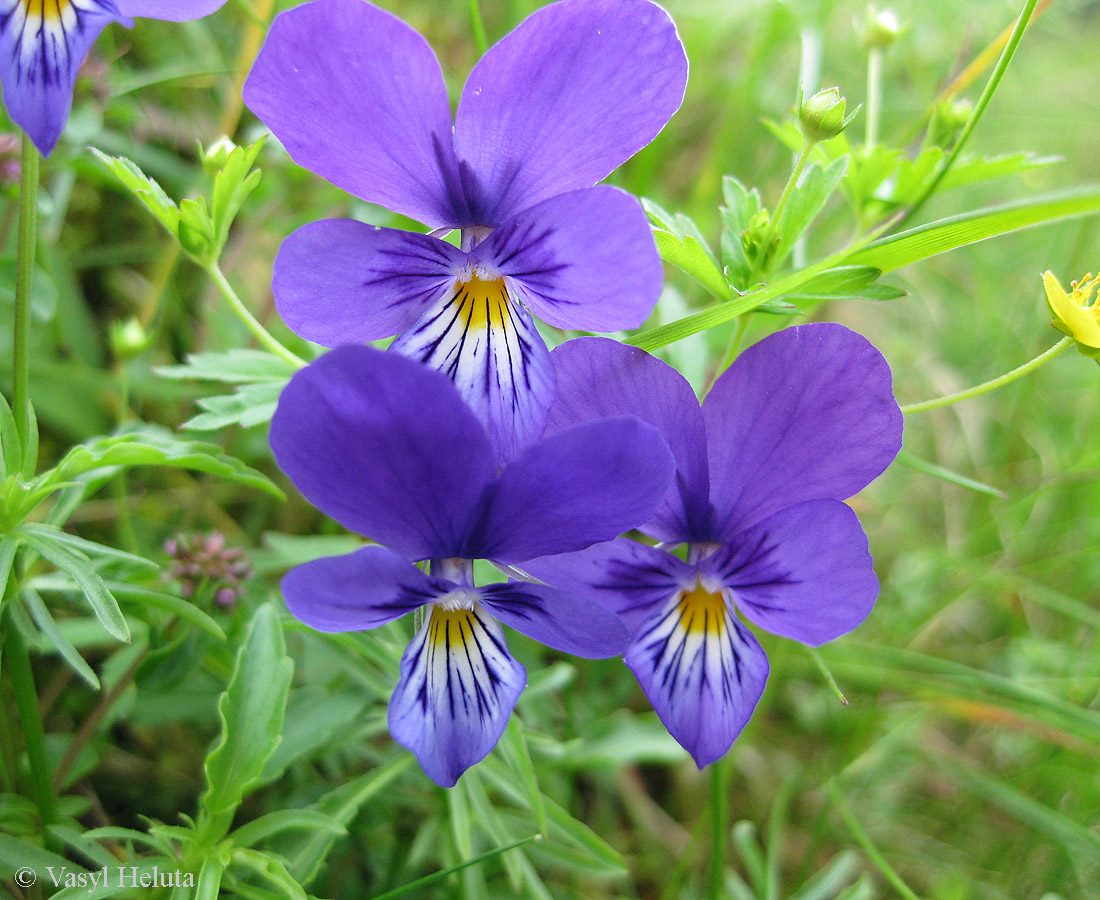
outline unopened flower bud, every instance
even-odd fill
[[[884,50],[890,47],[896,40],[901,30],[897,18],[893,12],[887,10],[879,11],[873,5],[869,5],[862,21],[857,23],[857,32],[861,46],[868,50]]]
[[[846,117],[846,101],[836,86],[818,92],[810,98],[799,104],[798,115],[800,129],[807,140],[815,143],[836,137],[848,126],[858,112],[859,107]]]
[[[1083,354],[1100,362],[1100,304],[1096,297],[1097,287],[1100,283],[1100,275],[1094,277],[1091,273],[1070,284],[1071,291],[1068,295],[1052,272],[1048,271],[1042,275],[1047,302],[1052,318],[1052,325],[1060,331],[1074,339],[1077,349]]]
[[[179,582],[181,596],[189,598],[194,595],[199,585],[208,584],[214,587],[213,600],[221,607],[232,608],[243,593],[243,582],[250,577],[252,570],[251,562],[242,549],[227,547],[224,535],[216,531],[204,534],[178,535],[165,543],[164,550],[171,559],[168,569],[168,577]]]
[[[213,143],[210,147],[201,150],[201,158],[202,164],[208,176],[213,177],[224,168],[230,154],[238,147],[230,138],[223,136]]]
[[[115,356],[122,359],[132,358],[140,354],[148,347],[150,336],[136,317],[131,317],[125,320],[112,322],[109,333],[110,347]]]

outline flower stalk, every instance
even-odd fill
[[[303,368],[307,363],[291,351],[269,333],[246,307],[215,261],[204,266],[204,268],[232,309],[262,346],[292,365],[296,368]]]
[[[26,430],[30,421],[29,410],[29,362],[28,351],[30,336],[30,301],[35,261],[37,229],[37,202],[40,154],[26,133],[22,145],[22,168],[13,333],[13,388],[12,405],[17,431],[22,446],[26,446],[27,437]]]
[[[976,397],[1008,384],[1036,370],[1068,349],[1074,344],[1073,338],[1067,336],[1038,356],[1005,374],[983,383],[956,393],[900,407],[903,413],[908,414],[948,406],[958,402]]]

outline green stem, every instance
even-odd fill
[[[28,136],[24,133],[22,148],[22,166],[13,339],[13,411],[17,433],[22,446],[26,447],[27,437],[26,430],[30,421],[28,388],[29,376],[30,300],[34,268],[37,230],[37,200],[39,177],[39,154]]]
[[[213,262],[207,265],[205,269],[233,310],[249,330],[263,346],[296,368],[303,368],[307,363],[291,351],[271,335],[246,307],[226,278],[217,263]]]
[[[1039,368],[1059,355],[1073,345],[1073,338],[1066,336],[1046,351],[1024,364],[1003,375],[973,387],[956,393],[901,407],[903,413],[908,414],[946,406],[978,396],[1010,383],[1023,376]]]
[[[726,836],[728,829],[728,808],[725,779],[724,759],[719,759],[711,765],[709,776],[710,795],[709,800],[709,807],[711,822],[711,851],[709,860],[707,880],[707,900],[723,900],[725,893],[724,889],[726,854]]]
[[[17,707],[33,785],[35,801],[38,808],[42,833],[46,834],[48,826],[56,820],[56,803],[46,751],[45,734],[29,654],[21,635],[9,614],[4,631],[4,653]]]
[[[868,58],[866,120],[865,145],[872,148],[878,141],[878,133],[879,115],[881,104],[882,68],[883,52],[881,48],[870,48]]]
[[[764,239],[761,243],[761,256],[754,264],[748,283],[753,283],[759,271],[767,275],[773,255],[772,245],[777,235],[781,214],[787,203],[808,161],[811,151],[816,143],[807,139],[804,144],[797,158],[793,169],[772,212]]]
[[[977,102],[952,149],[933,178],[896,225],[900,227],[917,213],[928,199],[932,196],[947,173],[955,163],[990,102],[1010,63],[1030,22],[1038,0],[1026,0],[1023,10],[1007,43]]]
[[[744,314],[737,319],[735,328],[718,367],[704,394],[708,393],[719,376],[724,373],[738,356],[743,339],[752,315],[751,311]]]
[[[475,39],[480,55],[484,55],[488,49],[488,41],[480,9],[479,0],[469,0],[470,17]]]

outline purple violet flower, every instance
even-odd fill
[[[547,583],[593,597],[621,616],[634,637],[623,657],[671,734],[702,768],[725,754],[750,717],[762,693],[769,669],[766,653],[733,610],[761,628],[815,646],[852,630],[869,614],[879,589],[866,539],[855,513],[843,502],[879,475],[901,449],[902,416],[891,392],[891,372],[881,354],[861,336],[836,324],[812,324],[787,329],[748,348],[716,382],[701,407],[688,383],[671,367],[639,350],[602,338],[581,338],[562,345],[551,354],[558,374],[558,396],[549,414],[547,434],[599,417],[632,413],[664,433],[678,465],[676,484],[644,530],[664,543],[658,548],[622,538],[576,553],[531,561],[521,568]],[[686,562],[664,547],[687,543]]]
[[[556,327],[605,332],[641,326],[660,294],[663,270],[645,215],[636,199],[610,186],[592,187],[654,138],[680,105],[686,84],[687,60],[670,17],[650,0],[566,0],[541,8],[488,51],[470,73],[453,120],[440,66],[425,39],[398,18],[361,0],[315,0],[278,16],[244,88],[245,100],[299,163],[353,194],[424,223],[437,231],[430,235],[374,227],[357,221],[328,219],[304,226],[287,238],[276,260],[273,285],[278,310],[296,333],[329,347],[399,335],[391,349],[448,373],[488,430],[499,460],[507,460],[541,434],[554,391],[553,369],[531,314]],[[461,249],[437,236],[455,229],[463,229]]]
[[[0,76],[5,104],[12,120],[25,130],[41,153],[47,157],[57,144],[69,115],[78,71],[89,50],[107,24],[116,22],[132,28],[132,17],[145,17],[173,21],[187,21],[208,15],[222,6],[226,0],[0,0]]]
[[[553,648],[591,658],[621,654],[630,636],[612,612],[570,591],[520,582],[474,586],[471,560],[485,558],[506,566],[544,555],[577,550],[615,536],[649,518],[670,486],[675,464],[658,430],[630,415],[583,423],[530,446],[499,472],[486,431],[444,375],[405,358],[360,345],[332,351],[294,375],[282,394],[271,425],[271,442],[277,461],[307,499],[348,528],[380,542],[344,556],[315,560],[289,571],[282,584],[291,613],[321,631],[361,630],[382,625],[424,605],[430,607],[423,625],[403,655],[399,681],[389,707],[390,733],[415,754],[429,777],[446,787],[493,748],[526,681],[525,669],[510,656],[498,620]],[[412,563],[431,560],[430,576]]]

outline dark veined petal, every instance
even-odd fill
[[[437,604],[402,656],[400,680],[389,704],[389,727],[394,739],[412,751],[430,778],[443,787],[452,787],[464,771],[485,757],[498,742],[518,698],[526,684],[526,670],[509,654],[501,627],[476,603],[472,609],[446,610]]]
[[[121,13],[113,0],[0,0],[0,77],[5,105],[12,120],[25,130],[41,154],[48,156],[57,144],[70,112],[77,73],[90,48],[109,22],[132,23]]]
[[[389,13],[361,0],[314,0],[277,15],[244,88],[244,101],[287,148],[295,161],[355,195],[435,227],[469,225],[463,211],[453,147],[450,109],[440,67],[430,47],[417,32]]]
[[[560,651],[587,658],[605,658],[622,654],[631,636],[617,616],[597,603],[575,592],[542,585],[510,580],[507,584],[488,585],[480,588],[483,603],[501,621],[531,638]]]
[[[412,560],[456,556],[478,512],[481,497],[495,467],[486,432],[445,377],[400,356],[361,346],[348,346],[330,352],[295,374],[283,391],[271,425],[270,440],[277,462],[308,500],[349,529],[368,536]]]
[[[643,351],[606,338],[584,337],[563,343],[550,354],[557,377],[557,395],[548,415],[546,433],[551,434],[579,423],[609,416],[632,414],[660,430],[676,460],[677,471],[673,488],[644,530],[660,540],[676,542],[706,540],[708,485],[705,426],[699,403],[690,385],[675,369]]]
[[[542,434],[545,416],[554,394],[554,380],[548,352],[529,313],[516,302],[505,278],[484,278],[471,272],[455,280],[449,290],[426,310],[419,320],[395,340],[390,349],[445,373],[487,429],[499,462],[505,462]]]
[[[495,226],[528,207],[558,194],[594,185],[657,136],[682,101],[687,75],[687,60],[672,21],[662,9],[647,0],[566,0],[539,9],[487,52],[468,78],[456,114],[455,143],[467,195],[478,224]]]
[[[647,520],[668,490],[675,466],[664,441],[656,429],[634,417],[625,416],[586,423],[548,437],[528,449],[504,469],[487,492],[485,510],[477,529],[471,535],[464,556],[514,564],[541,556],[578,550],[611,539]]]
[[[771,336],[746,350],[716,382],[703,403],[710,471],[710,497],[715,519],[712,541],[723,542],[741,530],[786,507],[810,499],[846,499],[865,487],[889,465],[901,447],[902,415],[892,393],[892,374],[883,356],[865,338],[843,326],[829,323],[794,326]]]
[[[133,17],[144,17],[179,22],[197,19],[212,13],[220,8],[227,0],[115,0],[122,15]]]
[[[879,590],[866,537],[855,513],[843,502],[832,500],[806,501],[781,511],[735,536],[703,563],[704,569],[732,589],[735,602],[750,621],[767,630],[814,646],[851,631],[869,615]]]
[[[348,219],[329,219],[307,224],[290,235],[283,243],[276,258],[272,285],[278,310],[291,329],[304,338],[331,347],[389,337],[412,326],[428,306],[445,294],[465,256],[454,246],[427,235],[377,227]]]
[[[320,631],[338,632],[370,629],[387,623],[421,606],[450,589],[451,584],[428,576],[403,557],[382,547],[366,547],[347,555],[317,559],[291,569],[282,580],[282,590],[288,609],[300,620]]]
[[[649,615],[664,605],[686,583],[693,579],[694,567],[665,551],[625,538],[594,545],[584,550],[529,560],[521,565],[522,570],[553,586],[591,598],[620,617],[631,633],[635,633]]]
[[[524,302],[534,315],[554,327],[606,332],[639,327],[648,317],[660,294],[663,278],[662,264],[645,214],[637,199],[615,188],[602,186],[555,196],[506,221],[475,249],[474,254],[519,284]]]
[[[700,587],[674,597],[662,610],[649,616],[623,657],[670,734],[689,752],[700,769],[725,755],[751,716],[764,689],[769,669],[766,655],[753,635],[739,622],[721,592],[713,593]]]

